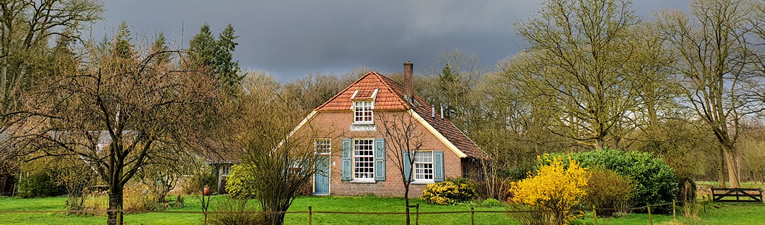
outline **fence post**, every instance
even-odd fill
[[[673,200],[672,206],[673,208],[673,217],[675,221],[677,219],[676,214],[676,200]]]
[[[592,212],[593,210],[593,219],[594,225],[597,225],[597,215],[596,210],[593,206]]]
[[[419,223],[419,205],[420,207],[419,203],[417,204],[416,205],[416,217],[415,224],[418,225]]]
[[[650,225],[653,225],[652,220],[650,205],[645,206],[647,207],[648,216],[649,222]]]
[[[471,206],[471,224],[474,225],[475,225],[474,215],[475,215],[474,207]]]
[[[308,224],[311,225],[312,225],[312,206],[307,207],[309,208],[308,219]]]

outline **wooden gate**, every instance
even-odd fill
[[[719,188],[711,187],[713,202],[763,202],[763,190],[758,188]],[[731,199],[722,199],[726,197],[735,197],[735,200]]]

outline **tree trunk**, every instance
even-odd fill
[[[724,172],[725,164],[723,151],[722,147],[720,147],[720,151],[718,169],[718,178],[719,186],[721,187],[725,187],[726,185],[725,180],[725,176]]]
[[[727,166],[728,174],[728,180],[731,187],[736,188],[740,188],[740,178],[738,172],[738,165],[736,161],[737,156],[736,154],[735,147],[732,146],[722,145],[721,144],[722,148],[725,162]]]
[[[107,213],[108,215],[108,219],[107,223],[110,225],[121,225],[123,221],[123,213],[121,212],[123,204],[123,189],[121,185],[117,184],[113,184],[110,188],[109,195],[109,205],[108,210],[111,210]],[[114,209],[116,211],[110,211]]]
[[[406,211],[406,225],[410,225],[410,213],[409,200],[408,196],[409,190],[409,185],[407,184],[405,184],[405,194],[404,199],[405,197]]]

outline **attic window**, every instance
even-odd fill
[[[353,102],[354,114],[354,123],[359,124],[372,124],[373,122],[372,117],[373,119],[373,112],[372,110],[373,106],[373,102],[371,101],[355,101]]]

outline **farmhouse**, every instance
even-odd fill
[[[388,116],[394,114],[403,114],[416,120],[416,129],[420,129],[422,146],[415,157],[414,168],[405,167],[406,171],[414,169],[410,197],[419,197],[427,184],[451,178],[467,176],[478,173],[478,160],[486,157],[485,153],[472,141],[439,112],[414,94],[413,85],[412,63],[407,61],[404,65],[404,81],[403,85],[375,72],[367,73],[314,110],[294,130],[318,129],[319,138],[314,139],[315,153],[321,155],[316,166],[317,172],[312,181],[312,190],[314,195],[358,195],[373,194],[377,196],[404,196],[404,189],[400,171],[391,157],[392,149],[385,144],[389,141],[380,123],[381,116]]]

